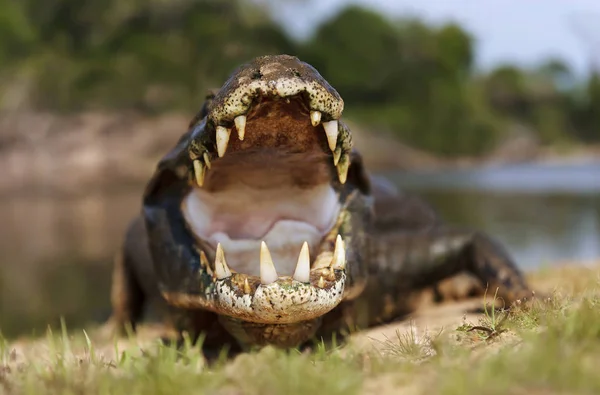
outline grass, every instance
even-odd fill
[[[23,362],[12,361],[8,346],[4,347],[2,357],[4,371],[0,375],[0,393],[51,394],[174,394],[181,393],[202,394],[206,393],[275,394],[283,393],[296,394],[316,393],[325,388],[329,394],[356,394],[362,379],[355,360],[344,358],[321,349],[310,355],[268,348],[251,354],[242,355],[230,362],[218,361],[208,368],[197,345],[186,344],[180,348],[164,345],[157,342],[140,347],[133,345],[124,350],[115,345],[114,358],[105,359],[86,335],[66,337],[49,332],[44,342],[48,348],[43,357],[26,358]]]
[[[502,348],[493,355],[478,355],[467,365],[452,364],[442,377],[442,393],[452,394],[475,393],[495,394],[524,393],[600,393],[600,377],[596,368],[600,365],[600,298],[586,298],[578,303],[559,303],[555,300],[552,307],[532,312],[536,318],[529,317],[526,321],[517,316],[513,321],[509,316],[506,331],[513,331],[517,336],[518,341]]]
[[[600,285],[595,276],[588,276],[589,281],[580,283],[567,294],[556,292],[546,301],[508,311],[498,311],[484,303],[484,313],[476,317],[475,321],[465,318],[461,325],[428,331],[412,321],[409,329],[396,329],[395,335],[372,341],[372,347],[360,348],[353,343],[330,349],[319,347],[311,353],[302,353],[296,350],[283,351],[268,347],[258,351],[241,355],[230,361],[222,359],[210,365],[206,364],[198,345],[193,345],[188,341],[179,349],[153,341],[141,342],[137,338],[123,339],[109,345],[95,343],[92,333],[68,333],[64,325],[57,333],[49,330],[44,339],[24,345],[0,340],[0,394],[215,394],[311,394],[320,393],[349,395],[366,393],[453,394],[600,394]]]

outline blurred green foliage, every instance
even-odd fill
[[[600,76],[595,75],[584,81],[574,78],[567,65],[558,60],[550,60],[536,69],[522,69],[508,64],[484,74],[473,70],[474,38],[458,25],[429,26],[415,19],[391,20],[371,10],[349,6],[321,25],[309,40],[296,42],[274,21],[266,7],[253,2],[230,0],[87,0],[0,0],[0,92],[4,98],[0,104],[4,109],[19,106],[34,109],[68,112],[89,109],[133,109],[154,113],[176,109],[190,111],[198,108],[207,88],[218,87],[236,66],[257,55],[281,53],[294,54],[315,66],[345,98],[347,115],[372,129],[387,131],[414,146],[447,156],[482,153],[517,130],[530,130],[545,144],[600,142]]]

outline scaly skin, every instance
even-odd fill
[[[509,305],[532,294],[527,284],[507,253],[484,233],[444,225],[423,201],[400,194],[383,179],[369,176],[358,153],[352,146],[351,131],[340,121],[344,101],[314,68],[292,56],[262,56],[236,70],[220,90],[209,97],[176,146],[161,160],[145,191],[141,215],[132,222],[114,266],[111,325],[137,324],[146,305],[157,307],[158,319],[173,326],[180,333],[187,331],[194,339],[203,333],[205,350],[270,345],[294,347],[317,337],[324,337],[350,329],[365,328],[401,318],[411,310],[407,302],[412,293],[464,272],[472,274],[483,288],[498,289],[498,295]]]

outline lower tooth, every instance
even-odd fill
[[[200,253],[200,258],[202,266],[204,267],[208,274],[212,276],[213,274],[213,272],[208,262],[208,260],[204,252],[202,250]]]
[[[327,276],[327,279],[330,281],[335,281],[336,279],[335,272],[333,268],[330,268],[329,272]]]
[[[324,288],[325,286],[325,282],[323,276],[320,276],[319,280],[317,284],[318,287],[320,288]]]
[[[223,279],[231,276],[232,274],[225,260],[224,253],[222,248],[219,243],[216,250],[215,267],[215,272],[218,279]]]
[[[333,257],[331,265],[332,269],[344,270],[345,266],[345,255],[346,255],[344,242],[339,234],[337,236],[333,254]]]
[[[293,273],[293,278],[299,282],[308,283],[310,280],[310,258],[308,246],[308,242],[304,242],[301,249],[294,274]]]
[[[260,257],[260,275],[262,284],[267,285],[277,281],[278,276],[269,251],[267,246],[265,242],[261,242]]]

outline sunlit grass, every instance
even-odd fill
[[[14,345],[0,338],[0,394],[214,394],[359,394],[363,393],[516,394],[600,393],[600,291],[597,281],[586,285],[585,292],[563,295],[556,292],[548,298],[510,311],[496,310],[484,303],[484,311],[475,322],[464,321],[462,325],[440,330],[426,331],[411,322],[410,329],[399,330],[382,341],[373,341],[373,348],[354,348],[353,343],[337,347],[317,346],[311,353],[268,348],[240,355],[229,361],[224,357],[210,364],[203,357],[200,344],[193,345],[187,338],[179,348],[154,341],[141,343],[134,337],[109,344],[96,343],[91,331],[67,332],[64,324],[57,331],[48,330],[45,338],[33,345],[16,350]]]
[[[491,355],[480,355],[466,364],[453,363],[440,377],[442,393],[452,394],[475,393],[496,394],[519,393],[600,393],[600,376],[597,369],[600,364],[600,319],[598,298],[587,298],[573,305],[554,305],[542,311],[538,310],[533,312],[540,320],[537,327],[531,325],[534,320],[521,320],[518,316],[516,321],[507,321],[519,335],[519,340]],[[526,316],[531,313],[520,312]]]

